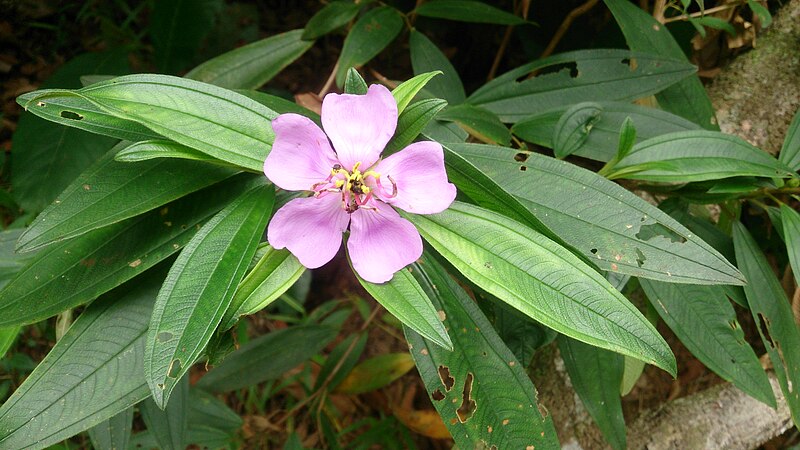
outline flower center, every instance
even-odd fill
[[[384,200],[394,198],[397,194],[397,185],[390,175],[386,175],[392,186],[392,192],[388,194],[381,184],[381,174],[372,170],[361,172],[360,167],[362,163],[358,162],[353,165],[352,171],[348,171],[339,164],[334,164],[331,169],[331,173],[324,181],[314,184],[311,188],[314,193],[314,197],[319,198],[330,193],[341,194],[343,209],[349,213],[352,213],[359,209],[376,210],[374,206],[368,204],[372,199]],[[366,184],[371,177],[371,186]]]

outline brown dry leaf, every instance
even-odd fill
[[[406,390],[401,401],[390,400],[390,408],[395,417],[408,428],[416,433],[430,438],[439,439],[450,439],[451,436],[440,416],[435,409],[414,410],[413,403],[417,390],[416,385],[410,385]]]
[[[295,95],[295,102],[299,105],[304,107],[318,114],[321,114],[321,108],[322,102],[320,98],[315,94],[310,92]]]

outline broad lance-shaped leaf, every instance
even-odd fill
[[[48,91],[33,97],[30,102],[47,102],[50,97],[77,95],[91,102],[100,109],[117,117],[139,123],[158,134],[232,164],[258,172],[262,170],[263,163],[275,137],[269,122],[278,115],[263,105],[235,92],[208,84],[182,78],[163,75],[142,74],[125,76],[94,84],[75,91]]]
[[[228,165],[224,162],[212,157],[207,154],[186,146],[167,140],[145,140],[130,144],[117,152],[114,156],[114,160],[118,162],[137,162],[161,158],[166,158],[185,159]]]
[[[226,357],[222,363],[200,379],[196,387],[212,392],[225,392],[255,385],[261,382],[280,377],[287,371],[312,357],[337,336],[337,328],[321,325],[302,325],[268,333],[249,342]]]
[[[800,110],[797,111],[786,133],[786,136],[778,157],[779,161],[783,163],[793,170],[796,171],[800,169]]]
[[[183,248],[203,223],[243,192],[251,175],[234,178],[178,200],[158,210],[91,232],[72,240],[43,249],[0,293],[0,326],[30,323],[45,319],[67,309],[86,303],[143,272]]]
[[[620,186],[594,173],[569,163],[541,155],[495,146],[468,144],[449,144],[450,148],[471,163],[518,200],[551,230],[558,230],[559,237],[588,257],[601,269],[664,281],[697,284],[743,284],[743,276],[722,255],[668,215]]]
[[[634,4],[626,0],[605,0],[606,4],[616,19],[624,35],[629,46],[632,50],[661,55],[682,60],[686,58],[684,51],[672,35],[667,27],[657,21],[649,14]],[[719,130],[714,114],[714,109],[706,91],[698,76],[692,75],[686,78],[656,94],[660,106],[666,110],[690,120],[709,130]]]
[[[585,344],[565,336],[560,335],[557,341],[561,356],[573,387],[608,442],[616,450],[626,449],[626,430],[619,389],[623,377],[624,357],[616,353]]]
[[[765,346],[796,427],[800,425],[800,361],[800,330],[797,325],[789,302],[778,279],[772,270],[769,263],[756,242],[741,222],[735,222],[733,226],[733,237],[737,263],[749,282],[744,287],[745,294],[760,335]]]
[[[451,339],[429,297],[408,269],[402,269],[394,274],[393,278],[388,282],[380,284],[368,283],[356,274],[360,283],[374,299],[406,326],[445,349],[452,350],[453,346]]]
[[[409,328],[404,328],[410,351],[422,378],[429,396],[459,448],[467,449],[480,448],[518,448],[555,449],[560,448],[551,417],[537,399],[537,392],[524,368],[506,346],[476,304],[449,274],[431,257],[423,256],[422,262],[412,266],[412,273],[429,297],[451,332],[455,351],[448,351],[422,337]]]
[[[446,100],[449,104],[454,105],[462,103],[466,98],[464,88],[457,72],[448,59],[435,44],[428,39],[425,35],[416,30],[411,30],[409,40],[411,62],[415,75],[438,70],[443,74],[434,78],[426,85],[426,89],[436,97]]]
[[[577,51],[559,54],[524,65],[498,77],[478,89],[467,99],[468,103],[483,107],[495,113],[505,122],[514,123],[528,116],[564,105],[590,101],[629,101],[655,93],[695,72],[695,67],[684,61],[642,53],[617,50],[600,49]],[[529,74],[539,74],[534,77],[525,79]],[[553,73],[548,68],[558,71]]]
[[[770,383],[753,350],[747,342],[741,327],[736,319],[736,315],[721,286],[705,286],[673,284],[641,279],[640,283],[652,305],[665,322],[687,348],[706,366],[727,381],[731,382],[749,395],[774,408],[776,404]]]
[[[380,6],[365,13],[353,26],[345,40],[338,62],[338,68],[336,74],[336,86],[343,86],[348,69],[354,67],[360,66],[368,62],[377,55],[393,41],[403,28],[403,17],[397,9],[387,6]]]
[[[132,431],[132,424],[134,413],[134,407],[130,407],[125,410],[89,429],[88,431],[93,447],[100,450],[127,449],[130,439]]]
[[[201,354],[219,324],[233,297],[236,285],[240,282],[254,254],[261,235],[271,214],[274,197],[274,188],[257,179],[251,188],[205,224],[192,239],[173,265],[158,296],[148,333],[145,357],[145,375],[156,404],[162,408],[166,405],[173,388]]]
[[[676,362],[667,344],[640,312],[598,273],[562,247],[538,233],[497,213],[456,201],[447,211],[432,215],[401,214],[416,225],[422,237],[466,277],[481,288],[541,323],[561,333],[581,341],[637,358],[660,367],[674,375],[676,371]]]
[[[150,395],[143,374],[144,340],[153,303],[163,275],[155,274],[117,290],[95,302],[86,309],[21,386],[0,408],[0,448],[44,448],[74,435],[122,412]]]
[[[738,137],[713,131],[699,130],[665,134],[637,144],[630,152],[615,165],[609,178],[631,178],[651,181],[670,182],[691,182],[741,176],[771,177],[788,178],[796,175],[791,169],[767,153],[755,147]]]
[[[163,410],[158,407],[151,397],[140,404],[140,412],[149,432],[154,437],[160,448],[169,449],[185,449],[187,445],[188,416],[189,412],[189,383],[188,374],[181,378],[168,403]]]
[[[16,99],[17,103],[27,111],[52,122],[90,132],[123,140],[136,141],[148,139],[156,139],[160,136],[144,126],[132,121],[118,118],[101,110],[91,102],[79,96],[73,95],[60,95],[64,90],[40,90],[21,95]],[[30,101],[41,95],[47,95],[51,92],[54,94],[45,101]]]
[[[433,78],[443,73],[437,70],[417,75],[405,81],[392,90],[392,94],[398,106],[398,114],[402,114],[403,111],[415,97],[428,83]]]
[[[307,22],[302,34],[302,39],[313,40],[344,26],[353,19],[367,2],[356,3],[347,1],[332,1],[326,5],[321,9]]]
[[[121,143],[109,151],[105,156],[77,178],[55,201],[42,212],[20,238],[17,247],[18,251],[28,251],[122,221],[150,210],[232,176],[237,170],[193,161],[162,159],[133,164],[118,162],[113,159],[117,151],[127,145]]]
[[[586,139],[575,151],[575,155],[606,162],[616,156],[618,147],[620,130],[626,118],[630,118],[636,130],[636,143],[664,134],[679,131],[698,130],[699,126],[683,118],[659,109],[621,102],[597,102],[601,109],[598,120],[593,123]],[[513,133],[526,141],[553,148],[553,134],[558,122],[568,107],[561,106],[554,109],[538,113],[516,123],[512,128]]]
[[[467,104],[463,104],[449,107],[436,116],[440,120],[455,121],[470,134],[483,142],[503,145],[507,145],[511,138],[511,134],[508,128],[499,119],[494,113],[482,108]]]
[[[233,326],[241,316],[253,314],[266,307],[288,290],[300,277],[306,270],[295,256],[285,249],[277,250],[268,245],[267,250],[255,266],[239,285],[228,309],[222,321],[221,329],[226,330]]]
[[[148,11],[148,33],[153,45],[153,59],[160,72],[173,73],[178,72],[186,68],[193,60],[203,40],[217,20],[217,16],[225,3],[221,0],[181,0],[181,1],[156,2]]]
[[[401,150],[408,145],[411,144],[440,111],[446,106],[446,101],[439,99],[424,99],[412,104],[401,113],[398,118],[397,131],[385,148],[383,156],[385,157],[392,153]]]
[[[459,21],[479,23],[487,23],[503,25],[518,25],[527,23],[524,19],[511,13],[475,0],[438,0],[434,2],[428,2],[423,4],[414,10],[418,14],[422,16],[432,17]]]
[[[796,283],[800,287],[800,214],[795,210],[785,204],[781,204],[780,210],[781,214],[781,220],[783,231],[782,236],[786,244],[788,257]]]
[[[313,41],[302,40],[303,30],[293,30],[251,43],[211,59],[199,65],[186,74],[186,78],[208,83],[224,88],[233,89],[257,89],[266,83],[303,54],[313,45]]]

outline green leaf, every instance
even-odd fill
[[[302,35],[302,39],[309,40],[313,40],[318,38],[342,27],[355,18],[361,8],[365,2],[357,3],[350,1],[332,1],[319,10],[307,23]]]
[[[103,111],[89,101],[80,97],[66,95],[49,97],[47,101],[31,102],[35,97],[41,94],[46,94],[51,91],[47,89],[27,93],[17,97],[17,103],[28,111],[49,121],[97,134],[118,139],[135,141],[160,138],[160,136],[142,125],[132,121],[118,118]],[[58,93],[63,91],[54,89],[52,92]],[[59,128],[60,132],[65,129]],[[50,127],[55,125],[46,125]]]
[[[758,17],[761,22],[761,27],[765,28],[769,27],[772,22],[772,17],[768,9],[756,0],[748,0],[748,5],[751,9],[754,15]]]
[[[219,324],[234,295],[235,287],[242,279],[270,216],[274,199],[274,188],[258,180],[251,188],[205,224],[192,239],[173,265],[157,299],[148,333],[145,357],[145,374],[156,404],[162,408],[167,404],[171,391],[200,355]]]
[[[586,141],[575,151],[576,155],[604,162],[611,160],[617,153],[619,141],[619,131],[626,119],[630,117],[637,130],[636,143],[666,133],[699,129],[698,125],[680,117],[659,109],[619,102],[598,102],[602,110],[598,120],[594,123]],[[554,144],[552,139],[556,125],[568,107],[557,107],[557,108],[531,116],[516,123],[511,129],[514,134],[530,142],[552,148]]]
[[[446,99],[451,106],[465,102],[466,96],[463,85],[457,72],[446,56],[442,53],[440,49],[423,34],[413,29],[409,37],[410,54],[412,67],[415,74],[420,74],[437,70],[442,72],[441,76],[432,78],[425,89],[436,97]]]
[[[166,158],[184,159],[214,163],[226,164],[219,160],[199,151],[168,140],[147,140],[133,143],[119,150],[114,156],[114,160],[118,162],[139,162],[153,159]]]
[[[597,424],[609,444],[616,450],[626,449],[626,431],[619,391],[619,387],[622,382],[624,359],[621,355],[591,346],[562,335],[557,340],[561,356],[573,387],[587,410]]]
[[[219,399],[212,394],[198,388],[191,388],[189,394],[189,422],[190,426],[204,425],[213,428],[219,429],[229,433],[233,433],[242,426],[243,422],[242,418],[234,411],[227,406],[225,402]]]
[[[408,353],[384,353],[365,360],[358,364],[348,373],[346,378],[336,387],[336,392],[347,394],[359,394],[377,390],[385,387],[404,375],[414,367],[414,361]]]
[[[162,159],[133,164],[114,162],[114,154],[127,144],[121,143],[110,151],[100,160],[82,174],[49,206],[41,213],[20,238],[17,245],[17,251],[29,251],[100,228],[113,224],[153,209],[188,194],[230,177],[236,172],[232,169],[191,161]]]
[[[475,303],[432,257],[423,256],[422,263],[412,266],[414,275],[444,319],[445,326],[451,330],[455,351],[447,351],[422,337],[409,328],[404,329],[411,353],[415,361],[429,396],[459,448],[529,448],[532,444],[538,449],[560,449],[551,417],[538,401],[536,390],[524,369],[497,334]]]
[[[318,325],[302,325],[268,333],[252,340],[226,357],[222,363],[202,377],[196,387],[213,392],[225,392],[255,385],[261,382],[278,378],[291,369],[315,355],[337,335],[337,330],[331,327]]]
[[[398,106],[398,114],[401,114],[408,105],[414,98],[426,85],[434,77],[443,73],[438,70],[429,72],[417,75],[397,86],[392,92],[392,94]]]
[[[590,132],[602,113],[602,108],[599,104],[590,102],[576,104],[567,110],[560,118],[555,127],[553,134],[553,148],[556,157],[561,159],[574,153],[584,144],[587,139]]]
[[[441,347],[453,351],[453,345],[451,339],[429,297],[412,274],[410,267],[396,272],[390,281],[380,284],[376,284],[365,281],[356,273],[359,282],[371,296],[402,323],[422,336]]]
[[[651,303],[661,317],[680,340],[703,364],[727,381],[731,382],[745,393],[774,408],[776,404],[770,383],[755,353],[747,342],[734,310],[727,299],[724,291],[721,286],[679,285],[646,280],[640,280],[641,285]]]
[[[129,407],[123,411],[91,428],[88,431],[93,447],[98,450],[104,450],[127,449],[129,441],[131,436],[134,411],[134,407]]]
[[[415,224],[425,240],[430,244],[468,279],[483,289],[534,319],[561,333],[587,343],[641,359],[662,368],[673,375],[676,371],[675,360],[667,344],[636,308],[632,305],[597,272],[555,243],[519,223],[493,212],[456,201],[447,211],[432,216],[401,214]]]
[[[696,20],[699,25],[714,29],[723,30],[731,36],[735,36],[737,34],[735,28],[726,20],[711,16],[705,16],[697,19]]]
[[[479,1],[467,0],[435,0],[437,1],[427,2],[415,9],[415,12],[421,16],[439,18],[457,21],[477,23],[486,23],[504,25],[519,25],[527,23],[524,19],[513,14]]]
[[[352,67],[347,70],[346,78],[344,84],[344,93],[351,94],[364,95],[368,92],[368,87],[365,81],[359,73],[357,69]]]
[[[359,334],[352,334],[343,340],[332,349],[321,368],[314,385],[314,391],[320,389],[325,382],[330,378],[326,388],[332,392],[342,381],[356,365],[364,351],[367,341],[368,333],[361,333]],[[345,354],[352,345],[352,349],[346,356]],[[335,374],[332,373],[336,370]]]
[[[18,326],[12,326],[0,328],[0,360],[2,360],[5,355],[11,347],[22,329],[22,327]]]
[[[313,41],[306,41],[301,38],[303,30],[293,30],[248,44],[204,62],[187,73],[184,77],[229,89],[257,89],[265,84],[290,64],[302,55],[313,45]]]
[[[154,437],[160,448],[169,449],[185,449],[187,445],[189,402],[189,383],[188,374],[180,380],[169,401],[163,410],[150,398],[146,399],[140,406],[140,412],[150,434]]]
[[[305,267],[286,249],[277,250],[268,245],[265,253],[255,266],[239,285],[228,309],[222,321],[221,329],[225,330],[231,328],[242,316],[252,314],[265,308],[289,289],[300,277],[305,271]]]
[[[779,161],[783,163],[795,171],[800,170],[800,110],[797,111],[786,133],[786,136],[778,157]]]
[[[36,213],[40,211],[48,204],[78,175],[100,157],[116,142],[112,139],[94,135],[78,130],[42,121],[24,113],[20,118],[13,136],[12,146],[15,150],[12,165],[14,175],[11,179],[12,190],[20,207],[29,212]],[[106,73],[120,74],[129,72],[127,60],[128,52],[122,49],[99,53],[90,53],[81,55],[71,60],[54,73],[40,88],[44,89],[55,88],[80,88],[79,76],[87,74]]]
[[[119,77],[106,82],[97,83],[76,91],[58,91],[50,90],[34,97],[31,101],[36,102],[67,96],[80,96],[90,101],[102,110],[120,118],[136,122],[167,138],[196,149],[222,160],[261,173],[263,163],[275,137],[269,122],[276,117],[277,113],[242,95],[219,87],[187,79],[161,75],[144,74]]]
[[[686,57],[680,46],[667,28],[656,20],[649,14],[627,0],[605,0],[607,7],[611,10],[623,33],[629,46],[632,50],[656,54],[685,61]],[[685,118],[707,129],[715,131],[719,130],[711,102],[698,76],[693,74],[686,78],[656,94],[660,107],[672,113]]]
[[[671,182],[686,182],[710,180],[740,176],[774,177],[787,178],[794,176],[793,171],[767,153],[751,145],[739,137],[712,131],[698,130],[662,135],[637,144],[629,153],[616,164],[609,178],[632,178],[650,181]]]
[[[668,215],[620,186],[594,173],[571,164],[541,155],[500,147],[465,144],[450,144],[450,148],[466,159],[509,193],[550,229],[557,230],[560,237],[603,270],[665,281],[698,284],[743,284],[742,275],[722,255]]]
[[[364,14],[354,25],[345,40],[338,62],[338,68],[336,74],[336,86],[343,86],[348,69],[366,64],[392,42],[402,29],[404,24],[402,16],[398,10],[388,6],[380,6]]]
[[[398,117],[397,131],[387,145],[383,153],[384,157],[402,149],[414,141],[439,112],[447,106],[446,101],[441,99],[425,99],[414,103],[404,110],[402,114]]]
[[[43,250],[0,292],[0,327],[35,322],[89,301],[136,276],[175,253],[188,243],[199,226],[242,192],[249,177],[239,177],[183,198],[159,210],[104,228],[90,232],[83,236]]]
[[[599,49],[575,51],[556,55],[521,66],[494,79],[477,90],[467,99],[468,103],[483,107],[497,114],[502,121],[512,123],[519,121],[527,116],[564,105],[590,101],[628,101],[650,95],[661,90],[694,73],[695,67],[682,60],[669,59],[649,54],[620,50]],[[538,74],[534,77],[527,78],[530,74]]]
[[[154,276],[117,290],[89,306],[20,387],[0,408],[0,448],[45,448],[102,422],[129,408],[150,395],[143,376],[144,339],[153,302],[161,279]]]
[[[795,425],[800,425],[800,390],[796,387],[800,385],[800,330],[795,322],[791,307],[779,281],[773,272],[766,258],[753,238],[741,222],[735,222],[733,226],[733,237],[737,263],[749,282],[744,287],[745,294],[760,335],[768,353]]]
[[[152,38],[156,64],[161,72],[176,73],[183,69],[193,61],[203,39],[208,34],[224,4],[222,0],[180,0],[176,1],[156,2],[149,16],[149,33]]]
[[[781,220],[783,232],[782,236],[786,244],[787,251],[789,260],[796,283],[800,287],[800,214],[794,209],[785,204],[781,204],[780,208],[781,214]]]
[[[436,117],[441,120],[455,121],[470,134],[483,142],[495,144],[506,145],[510,142],[511,138],[510,130],[504,125],[494,113],[482,108],[467,104],[462,104],[448,107]]]
[[[250,98],[258,102],[279,114],[288,113],[296,113],[307,117],[311,119],[321,127],[320,115],[296,103],[274,95],[268,94],[264,92],[251,90],[237,90],[237,92]]]
[[[620,134],[616,157],[618,159],[625,157],[632,149],[636,143],[637,135],[637,131],[629,115],[625,119],[620,127]]]

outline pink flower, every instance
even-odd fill
[[[285,190],[314,192],[311,196],[292,200],[275,213],[268,227],[267,239],[274,248],[288,248],[307,269],[320,267],[332,259],[340,248],[343,232],[350,228],[347,247],[354,269],[366,282],[381,283],[390,280],[395,272],[418,259],[422,252],[422,241],[417,229],[394,210],[393,206],[415,214],[433,214],[447,209],[456,197],[456,187],[447,181],[442,146],[436,142],[426,141],[414,143],[394,155],[381,159],[380,154],[395,132],[398,115],[397,105],[391,93],[383,85],[371,85],[366,95],[330,94],[323,99],[321,115],[324,132],[308,118],[295,114],[283,114],[272,121],[276,137],[271,151],[265,161],[264,172],[274,184]]]

